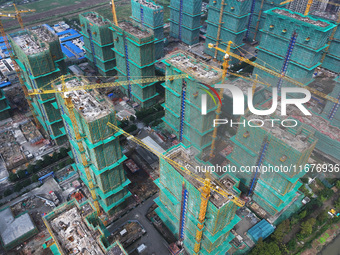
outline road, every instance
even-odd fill
[[[116,228],[122,225],[129,220],[138,220],[142,225],[147,232],[145,235],[144,235],[136,242],[127,249],[128,253],[130,252],[135,248],[144,243],[147,247],[147,254],[151,255],[152,254],[159,255],[157,254],[165,255],[170,254],[167,247],[168,245],[162,236],[145,216],[148,210],[153,203],[153,200],[159,195],[157,194],[145,201],[130,212],[106,228],[112,233]]]

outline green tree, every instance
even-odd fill
[[[287,247],[290,251],[294,251],[296,249],[297,243],[295,239],[296,238],[293,238],[288,242]]]
[[[68,153],[69,149],[63,147],[59,150],[60,152],[60,158],[59,159],[66,157],[68,155],[67,151]]]
[[[53,162],[57,162],[60,158],[61,157],[61,153],[54,152],[52,156],[52,158]]]
[[[35,166],[35,170],[38,171],[42,170],[44,167],[43,161],[42,160],[38,160],[37,162],[36,160]]]
[[[282,222],[282,223],[278,225],[273,234],[273,238],[277,243],[281,243],[285,234],[289,232],[290,228],[290,223],[289,219],[286,220]]]
[[[14,182],[18,180],[18,179],[17,175],[11,172],[9,172],[9,180],[12,182]]]
[[[53,163],[53,160],[51,156],[47,155],[46,154],[43,158],[44,166],[48,166]]]
[[[65,162],[63,161],[64,162],[60,162],[58,165],[59,169],[63,169],[61,168],[65,167]]]
[[[335,185],[336,185],[337,188],[340,189],[340,180],[337,180]]]
[[[31,179],[29,178],[27,179],[22,182],[22,186],[25,187],[26,187],[31,184]]]
[[[133,121],[131,122],[135,121],[136,117],[135,119],[135,116],[131,115],[130,117],[130,121]]]
[[[20,179],[24,178],[26,175],[26,171],[24,170],[19,170],[17,173],[17,174],[19,178]]]
[[[29,174],[35,173],[34,172],[35,166],[31,164],[30,163],[27,167],[27,169],[26,169]]]
[[[340,196],[335,202],[334,204],[336,208],[336,209],[340,209]]]
[[[315,218],[311,218],[301,224],[301,231],[300,233],[305,236],[311,234],[313,230],[313,226],[315,225],[316,221],[316,219]]]
[[[303,210],[299,215],[299,219],[301,219],[305,218],[307,214],[307,210]]]
[[[17,192],[19,192],[23,187],[24,186],[20,183],[16,183],[15,188],[14,186],[14,191]]]
[[[37,174],[34,174],[31,178],[32,183],[37,182],[39,178]]]
[[[324,223],[328,218],[328,215],[327,210],[322,210],[324,211],[321,211],[319,215],[317,217],[317,221],[318,221],[320,225]]]
[[[8,196],[12,194],[14,192],[10,189],[6,189],[4,193],[4,196]]]

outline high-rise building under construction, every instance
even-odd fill
[[[317,140],[314,136],[314,132],[301,125],[295,128],[290,127],[266,126],[259,123],[262,119],[258,116],[249,115],[245,117],[241,117],[240,122],[246,123],[238,126],[237,134],[230,139],[234,144],[233,152],[227,157],[233,165],[237,167],[239,171],[235,174],[240,180],[240,189],[246,191],[251,195],[253,200],[265,210],[270,215],[274,215],[279,212],[292,202],[297,195],[298,188],[302,185],[298,180],[305,174],[304,170],[309,157],[315,146]],[[278,166],[288,167],[284,170],[281,168],[271,172],[270,167],[274,168]],[[253,124],[248,122],[256,118],[255,122],[260,125],[254,128]]]
[[[131,0],[132,15],[131,18],[136,21],[147,27],[152,30],[153,30],[155,39],[155,58],[158,59],[164,56],[164,10],[163,6],[159,5],[154,2],[150,0],[146,1],[147,0]]]
[[[77,90],[78,91],[66,92],[61,94],[57,94],[57,99],[60,106],[65,127],[70,143],[74,159],[82,180],[90,189],[94,189],[97,201],[106,213],[112,214],[126,205],[125,201],[131,194],[127,189],[127,185],[131,182],[126,178],[122,163],[126,158],[122,153],[118,137],[120,133],[115,132],[107,126],[108,122],[115,123],[115,114],[111,103],[97,92],[93,91]],[[79,79],[70,79],[65,81],[66,88],[84,85],[86,81]],[[73,105],[71,109],[64,98],[71,98]],[[56,84],[57,89],[62,84]]]
[[[222,72],[221,70],[208,65],[189,54],[181,51],[178,51],[171,54],[167,55],[163,61],[166,66],[166,74],[173,75],[187,74],[188,78],[168,80],[164,83],[165,91],[165,101],[164,105],[165,111],[165,116],[163,119],[168,129],[177,136],[178,140],[187,146],[192,145],[201,151],[210,146],[212,142],[213,121],[217,107],[212,98],[207,96],[206,113],[202,113],[201,100],[203,94],[210,94],[205,91],[209,90],[209,86],[220,82],[222,77]]]
[[[66,72],[66,68],[63,55],[58,37],[55,33],[44,26],[40,26],[30,29],[17,32],[10,35],[9,38],[18,64],[22,72],[27,90],[51,87],[50,82],[54,80],[62,74]],[[50,138],[54,140],[59,145],[64,144],[67,140],[66,134],[63,131],[63,124],[59,109],[54,94],[48,94],[44,95],[38,95],[32,99],[31,99],[35,114],[38,120]]]
[[[170,36],[176,38],[185,43],[191,45],[195,44],[199,42],[199,36],[201,25],[201,18],[202,10],[201,12],[202,4],[202,0],[171,0],[170,5]]]
[[[132,84],[132,81],[138,79],[155,76],[155,43],[154,45],[155,39],[153,32],[149,29],[140,25],[133,21],[121,21],[118,25],[112,24],[113,38],[115,42],[115,46],[113,49],[116,55],[117,64],[116,69],[118,72],[118,81],[126,81],[130,84],[121,87],[124,93],[131,99],[139,104],[143,107],[148,107],[156,103],[156,97],[158,94],[156,91],[155,82],[139,84]]]
[[[84,38],[84,47],[86,51],[86,57],[91,65],[100,75],[105,76],[111,76],[115,74],[115,70],[114,68],[116,64],[115,55],[112,49],[114,45],[112,33],[109,29],[111,22],[98,14],[94,12],[86,12],[79,15],[82,30],[81,33]]]
[[[5,96],[4,91],[0,89],[0,121],[10,117],[10,116],[9,112],[10,108],[8,101]]]
[[[224,254],[232,247],[229,243],[235,236],[229,231],[241,220],[236,214],[237,205],[225,197],[214,191],[206,197],[204,191],[204,185],[198,181],[190,174],[198,175],[204,179],[204,172],[200,173],[196,171],[198,165],[203,166],[203,162],[196,161],[194,157],[197,150],[191,147],[187,149],[180,144],[166,151],[165,156],[182,166],[185,166],[191,174],[187,173],[175,167],[166,160],[162,158],[160,160],[160,177],[155,182],[160,190],[159,197],[154,200],[159,207],[155,210],[157,214],[173,234],[182,242],[185,249],[189,254]],[[239,181],[226,175],[219,180],[221,184],[220,188],[227,191],[235,196],[239,196],[240,192],[236,187]]]

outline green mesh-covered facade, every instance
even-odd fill
[[[279,212],[293,200],[301,184],[298,180],[306,173],[302,171],[279,171],[271,173],[267,172],[256,171],[257,165],[261,171],[267,167],[284,166],[290,167],[291,165],[300,166],[305,166],[311,153],[313,150],[317,141],[314,135],[314,132],[299,124],[298,127],[290,128],[281,128],[279,122],[277,126],[271,127],[271,124],[266,124],[261,127],[250,127],[260,123],[257,121],[248,123],[248,121],[254,119],[262,119],[258,116],[247,116],[246,118],[242,117],[239,122],[244,123],[238,126],[237,134],[230,139],[234,144],[233,152],[227,157],[231,164],[237,167],[238,171],[235,175],[240,179],[241,184],[240,188],[246,190],[251,190],[252,199],[257,203],[271,215],[274,215]],[[246,171],[245,167],[248,167],[254,171]]]
[[[0,90],[0,121],[6,119],[10,117],[10,116],[9,112],[10,108],[8,101],[6,98],[3,90]]]
[[[158,206],[156,213],[175,236],[179,239],[183,238],[183,245],[186,251],[190,254],[194,254],[194,247],[196,243],[196,233],[200,209],[201,195],[199,188],[203,185],[199,182],[195,181],[182,172],[177,170],[164,159],[160,159],[160,178],[154,181],[160,190],[159,196],[155,201]],[[212,194],[208,202],[207,210],[204,225],[199,254],[225,254],[232,246],[228,243],[235,237],[229,232],[241,219],[235,214],[237,206],[223,197],[217,194]],[[195,168],[196,165],[204,165],[204,163],[189,160],[186,150],[181,144],[166,151],[166,155],[177,162]],[[229,192],[234,192],[236,196],[240,193],[238,189],[233,186],[238,184],[237,180],[225,176],[220,182],[230,183]]]
[[[285,9],[275,8],[265,12],[266,18],[262,30],[261,42],[258,48],[257,64],[258,63],[278,72],[285,72],[286,75],[306,85],[313,80],[313,75],[315,68],[321,65],[320,61],[322,57],[323,50],[325,49],[328,37],[335,25],[327,21],[313,18],[309,16],[306,17],[300,14]],[[278,86],[280,78],[271,76],[270,73],[254,68],[254,74],[258,74],[260,78],[271,84],[275,87],[294,86],[286,81],[284,81]],[[289,47],[291,52],[288,59],[287,54]],[[295,32],[294,43],[292,38]]]
[[[105,76],[111,76],[115,74],[114,68],[116,64],[115,59],[115,54],[111,49],[114,44],[112,34],[109,28],[112,23],[95,12],[86,12],[79,15],[81,26],[81,33],[84,39],[84,47],[86,51],[86,57],[91,65],[100,75]]]
[[[333,38],[328,39],[331,40],[330,43],[327,53],[321,66],[327,69],[336,73],[340,73],[340,34],[339,23],[335,25],[337,26],[334,36],[333,37]]]
[[[113,38],[115,42],[115,46],[113,49],[116,55],[117,64],[116,68],[119,77],[118,81],[132,81],[136,79],[155,77],[155,65],[154,67],[155,59],[155,39],[152,31],[132,21],[123,21],[119,22],[119,26],[112,24]],[[129,98],[138,103],[143,107],[148,107],[152,105],[156,102],[156,97],[159,93],[156,93],[155,82],[152,83],[132,84],[121,86],[122,90]]]
[[[253,14],[250,21],[249,30],[247,38],[248,41],[254,41],[261,42],[261,29],[262,29],[265,22],[266,17],[266,13],[265,11],[278,7],[283,7],[288,4],[283,5],[279,5],[284,1],[278,0],[271,1],[265,0],[254,0],[255,2]],[[249,19],[248,18],[247,25],[248,26]]]
[[[207,95],[207,111],[204,116],[201,111],[201,100],[202,94],[208,94],[203,90],[208,88],[201,83],[204,83],[213,86],[221,81],[222,74],[220,69],[216,69],[196,59],[192,55],[179,51],[166,56],[163,62],[166,66],[166,75],[172,75],[189,74],[188,78],[168,80],[162,85],[165,87],[165,101],[164,105],[165,111],[164,121],[167,129],[176,135],[178,140],[187,146],[192,145],[201,151],[212,144],[213,121],[217,107],[211,97]]]
[[[74,106],[73,110],[78,124],[76,128],[71,123],[70,114],[65,106],[64,101],[60,95],[56,95],[62,112],[62,117],[65,124],[65,130],[68,135],[72,150],[73,155],[82,180],[87,186],[89,185],[81,158],[81,154],[85,153],[97,197],[100,205],[106,213],[113,214],[123,206],[125,201],[131,194],[127,189],[127,185],[131,182],[126,178],[122,163],[126,158],[122,153],[118,139],[119,133],[117,133],[107,126],[107,122],[115,123],[115,115],[111,104],[96,92],[87,93],[84,91],[80,91],[72,95]],[[74,130],[78,128],[80,134],[82,138],[81,141],[85,151],[81,151],[76,141]],[[76,80],[71,80],[66,83],[68,87],[74,84],[81,84]]]
[[[229,41],[232,41],[231,50],[234,53],[239,55],[239,48],[243,46],[243,39],[245,35],[246,29],[246,23],[248,19],[251,2],[251,0],[239,1],[235,0],[229,1],[225,1],[225,3],[222,7],[221,3],[221,0],[216,1],[214,0],[209,0],[209,6],[207,24],[207,29],[205,47],[205,53],[209,54],[210,56],[215,57],[215,49],[209,49],[208,46],[209,43],[216,44],[218,40],[219,48],[225,49]],[[223,52],[217,51],[217,58],[220,62],[224,56]],[[220,14],[221,8],[223,8],[222,21],[219,25],[220,19]],[[221,27],[219,36],[218,34],[218,30],[219,26]],[[232,60],[233,63],[238,60]]]
[[[46,89],[50,87],[49,83],[57,78],[66,72],[66,68],[63,55],[58,37],[52,32],[43,26],[41,26],[11,34],[9,37],[13,48],[13,52],[17,58],[16,60],[22,72],[23,79],[28,90],[34,89],[38,89],[42,87]],[[64,144],[67,140],[66,134],[62,131],[63,124],[58,106],[56,102],[54,94],[47,94],[45,95],[38,95],[31,99],[34,110],[37,118],[48,135],[59,145]]]
[[[132,19],[153,30],[155,39],[155,59],[158,59],[164,56],[164,10],[163,6],[159,5],[152,1],[138,0],[131,0],[132,15],[131,17]]]
[[[195,44],[199,42],[199,35],[201,24],[200,25],[201,20],[201,16],[202,12],[201,13],[202,0],[170,0],[170,36],[176,38],[185,43],[191,45]]]

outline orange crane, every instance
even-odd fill
[[[111,6],[113,17],[113,21],[116,26],[118,26],[118,20],[117,18],[115,5],[114,0],[111,0]]]

